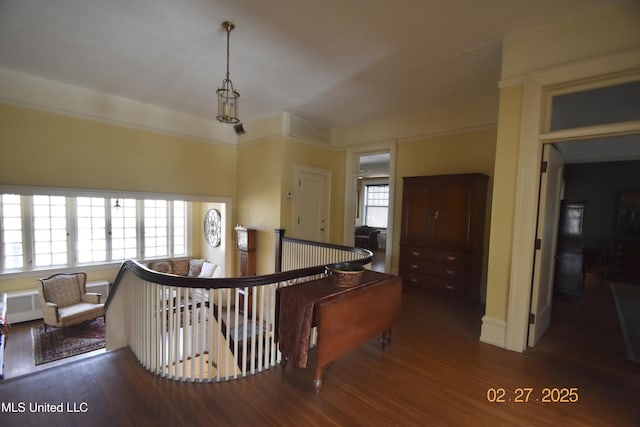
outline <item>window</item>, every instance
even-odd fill
[[[366,184],[365,187],[364,224],[368,226],[380,228],[386,228],[388,223],[389,188],[389,184]]]
[[[34,251],[33,264],[35,267],[58,266],[66,265],[68,261],[67,244],[67,231],[66,198],[61,196],[46,196],[38,195],[32,197],[33,203],[33,221]]]
[[[107,261],[106,216],[105,199],[93,197],[79,197],[76,202],[77,242],[77,259],[78,263],[86,263]]]
[[[637,102],[640,98],[640,81],[632,81],[624,83],[553,95],[551,99],[551,117],[550,130],[553,131],[591,126],[595,126],[636,121],[640,119],[640,109]]]
[[[140,259],[188,255],[189,213],[190,203],[183,201],[118,199],[95,196],[69,197],[54,195],[41,195],[25,196],[13,194],[0,194],[0,272],[15,272],[51,268],[105,263],[130,259]]]
[[[174,201],[173,206],[174,210],[173,215],[173,250],[174,254],[186,254],[186,232],[187,228],[186,215],[186,203],[182,201]]]
[[[1,251],[4,267],[8,269],[20,269],[24,267],[24,259],[22,221],[21,196],[5,194],[0,196],[2,212],[0,216],[2,235],[2,244]]]
[[[162,200],[144,200],[144,256],[149,258],[154,257],[166,256],[168,251],[167,243],[168,239],[167,227],[168,221],[168,205],[166,201]]]
[[[137,249],[138,245],[137,232],[137,204],[135,199],[110,199],[111,213],[111,260],[123,260],[137,257]]]

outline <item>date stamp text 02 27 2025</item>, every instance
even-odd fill
[[[505,403],[509,402],[520,403],[536,402],[547,403],[575,403],[579,401],[578,387],[546,387],[542,388],[540,394],[533,387],[518,387],[512,392],[501,387],[492,387],[487,390],[486,397],[488,402],[493,403]]]

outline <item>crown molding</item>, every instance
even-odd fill
[[[14,71],[0,67],[0,101],[10,104],[74,117],[108,123],[120,126],[139,129],[211,143],[235,144],[237,139],[233,128],[219,123],[217,121],[191,115],[86,88]]]

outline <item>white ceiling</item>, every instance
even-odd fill
[[[501,64],[501,41],[506,35],[616,4],[619,0],[286,0],[0,0],[0,67],[84,87],[205,118],[216,117],[215,91],[224,77],[226,35],[220,23],[231,19],[237,26],[231,34],[230,72],[232,81],[240,94],[240,118],[245,124],[283,111],[329,128],[338,128],[487,96],[496,96]]]

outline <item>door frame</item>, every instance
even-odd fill
[[[347,150],[346,162],[345,195],[345,206],[343,228],[343,244],[347,246],[354,246],[355,242],[355,221],[357,208],[356,203],[357,182],[358,178],[367,174],[358,173],[358,160],[361,155],[369,154],[390,153],[390,159],[388,175],[389,191],[389,204],[387,232],[385,254],[385,271],[397,274],[399,271],[392,271],[392,257],[394,245],[395,209],[396,199],[395,195],[396,173],[396,141],[391,141],[356,147],[349,147]]]
[[[329,170],[302,164],[294,164],[293,173],[293,184],[292,188],[299,189],[298,182],[302,173],[312,174],[324,176],[326,180],[325,203],[324,211],[325,221],[325,232],[323,236],[323,242],[326,243],[330,241],[331,227],[331,205],[332,183],[332,172]],[[292,219],[295,231],[295,224],[298,213],[298,202],[297,191],[294,189],[294,202],[292,207],[293,215]]]
[[[640,133],[640,122],[587,127],[568,131],[546,132],[544,125],[549,112],[549,96],[557,91],[573,87],[576,92],[588,85],[596,83],[605,86],[623,77],[640,75],[640,48],[536,72],[517,78],[500,81],[500,88],[519,85],[523,86],[523,93],[518,158],[518,169],[516,186],[513,229],[510,280],[505,338],[505,347],[510,350],[521,352],[527,348],[529,315],[531,298],[534,250],[536,231],[539,179],[543,143],[549,143],[623,134]]]

